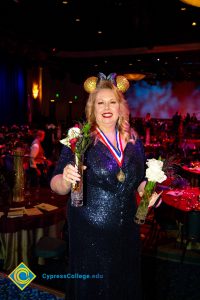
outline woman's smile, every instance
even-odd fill
[[[111,113],[104,113],[101,115],[105,118],[110,118],[114,115]]]

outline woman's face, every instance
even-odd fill
[[[96,122],[100,128],[102,127],[115,126],[119,117],[120,105],[114,93],[111,89],[103,89],[98,92],[95,102],[94,107],[94,112],[96,120]]]

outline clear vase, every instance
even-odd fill
[[[144,195],[142,198],[140,203],[137,209],[137,210],[136,214],[134,218],[134,222],[138,224],[144,224],[148,213],[148,198]]]
[[[13,151],[14,161],[15,182],[13,189],[13,197],[12,201],[16,203],[19,203],[24,201],[24,172],[23,165],[24,149],[20,148],[18,148]]]
[[[149,210],[149,204],[150,198],[153,193],[155,187],[155,183],[150,181],[146,184],[145,188],[144,193],[141,200],[136,212],[134,219],[134,222],[138,224],[144,224]]]
[[[80,180],[81,181],[78,181],[74,184],[72,184],[71,193],[71,206],[78,207],[84,206],[83,205],[83,155],[80,157],[75,154],[75,162],[74,162],[77,167],[78,171],[79,174],[81,175]]]

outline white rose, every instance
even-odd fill
[[[74,128],[70,128],[68,131],[68,138],[71,139],[79,137],[81,132],[80,128],[76,127],[72,127]]]
[[[59,141],[63,144],[69,147],[71,146],[70,141],[71,139],[78,138],[80,136],[81,132],[80,128],[76,127],[72,127],[74,128],[70,128],[68,131],[68,133],[67,137]]]
[[[167,177],[163,171],[162,172],[163,163],[162,161],[154,159],[148,159],[146,165],[147,163],[148,167],[146,170],[146,176],[148,180],[148,181],[157,182],[161,183],[162,182],[167,179]]]
[[[163,161],[159,160],[157,160],[153,158],[154,159],[148,159],[146,163],[148,167],[153,167],[157,168],[162,169],[163,165]]]

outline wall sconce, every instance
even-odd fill
[[[39,94],[39,87],[37,83],[33,83],[32,90],[32,94],[34,99],[38,99],[37,98]]]

